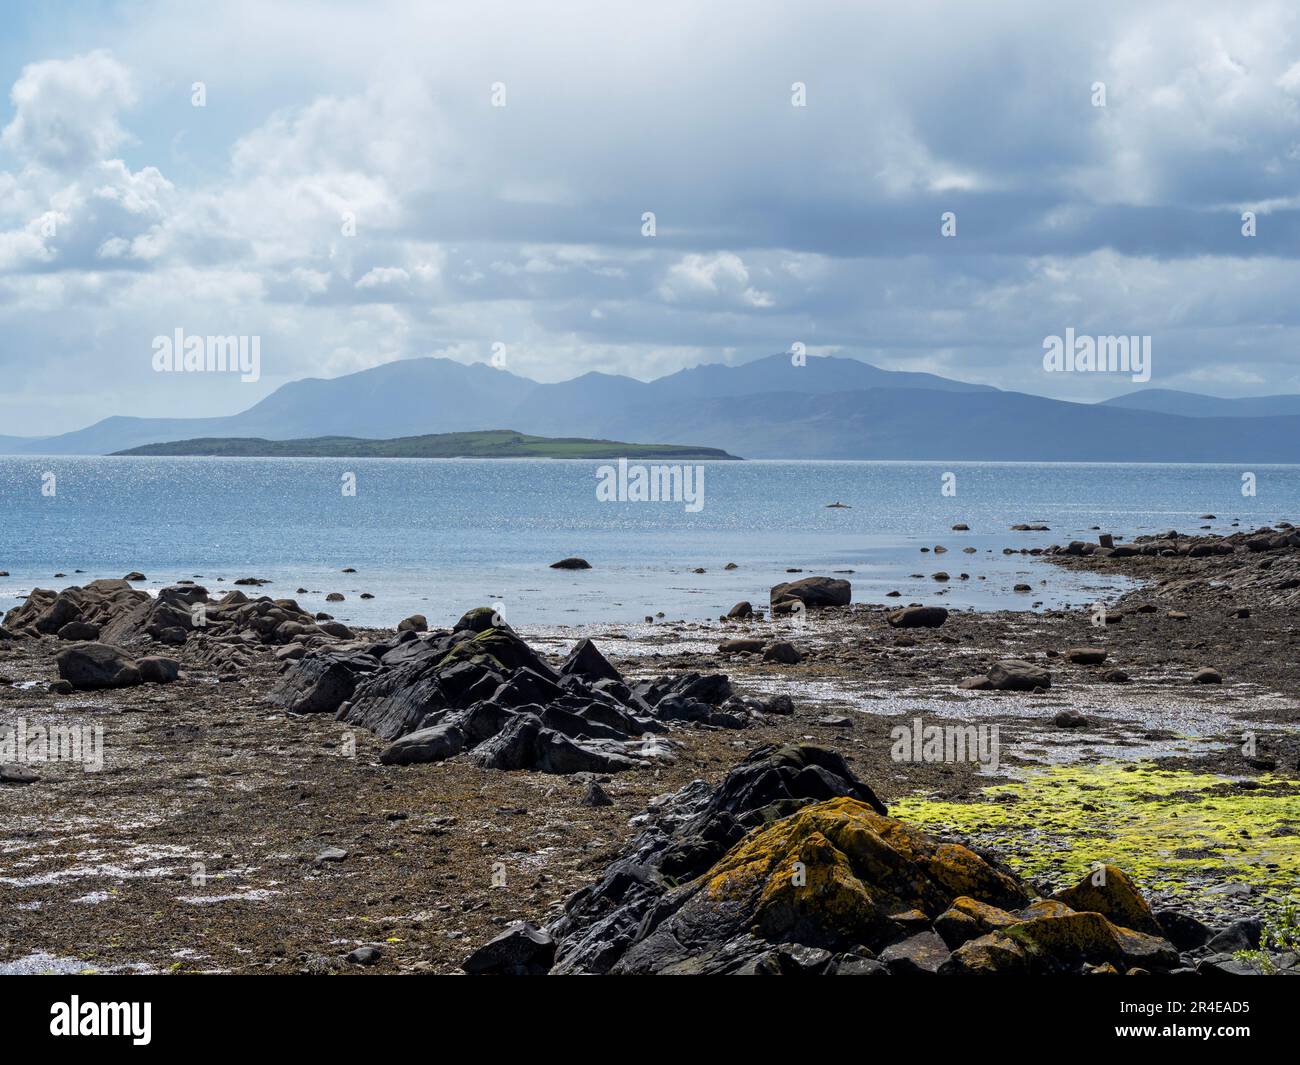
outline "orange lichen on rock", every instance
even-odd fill
[[[1023,888],[1011,877],[993,868],[966,847],[941,843],[852,799],[838,798],[807,806],[792,816],[753,832],[740,842],[709,872],[706,890],[712,901],[752,906],[757,930],[770,939],[798,933],[802,941],[870,943],[892,927],[888,915],[914,908],[933,918],[947,909],[954,899],[963,896],[989,898],[1016,906],[1027,901]]]

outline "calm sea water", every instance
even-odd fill
[[[855,602],[883,602],[893,588],[903,599],[980,609],[1081,605],[1114,593],[1123,583],[1069,575],[1045,563],[1000,551],[1096,536],[1090,526],[1128,536],[1175,527],[1184,531],[1300,519],[1300,466],[1256,466],[1257,495],[1242,495],[1242,466],[748,461],[705,464],[704,509],[690,514],[681,503],[609,503],[596,500],[596,461],[81,458],[0,458],[0,571],[0,609],[35,586],[56,588],[139,569],[152,589],[189,577],[219,592],[243,575],[272,579],[263,591],[353,623],[390,625],[416,611],[443,625],[471,606],[499,602],[507,618],[521,624],[638,620],[661,612],[669,619],[717,616],[742,598],[766,605],[769,588],[795,566],[809,574],[851,570]],[[552,571],[548,564],[569,554],[585,557],[595,568],[581,572]],[[1045,521],[1048,533],[1013,533],[1010,524]],[[341,493],[345,472],[356,473],[356,496]],[[955,474],[955,495],[942,494],[943,474]],[[928,576],[941,568],[954,578],[942,586]],[[1010,590],[1021,580],[1034,586],[1029,595]],[[46,474],[54,474],[54,495],[43,494]],[[942,556],[921,553],[920,547],[947,546]],[[325,604],[328,592],[342,592],[346,602]],[[949,531],[963,521],[972,532]]]

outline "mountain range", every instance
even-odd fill
[[[1077,461],[1300,462],[1300,395],[1228,399],[1162,389],[1146,389],[1100,403],[1074,403],[926,374],[884,370],[852,358],[810,357],[800,366],[783,353],[739,365],[706,364],[648,381],[594,372],[558,383],[539,383],[486,364],[464,364],[439,357],[400,360],[339,378],[292,381],[237,415],[205,418],[108,417],[82,430],[39,439],[0,436],[0,452],[12,454],[107,454],[152,444],[212,437],[255,437],[273,441],[338,435],[377,439],[480,430],[506,425],[523,434],[615,440],[645,440],[720,448],[747,458]]]

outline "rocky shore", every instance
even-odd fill
[[[1041,552],[1044,563],[1132,576],[1143,583],[1121,600],[1074,611],[973,614],[925,603],[853,604],[848,580],[801,577],[716,622],[518,632],[483,607],[435,627],[416,615],[393,630],[355,630],[283,598],[178,585],[151,596],[120,580],[31,593],[0,626],[0,728],[49,741],[102,728],[102,768],[92,772],[73,759],[0,758],[0,965],[148,971],[949,973],[956,972],[1243,972],[1295,968],[1295,954],[1266,942],[1300,876],[1299,534],[1281,523],[1267,530],[1064,544]],[[898,758],[898,727],[997,730],[996,758]]]

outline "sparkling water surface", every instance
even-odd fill
[[[187,578],[221,593],[240,577],[270,578],[261,593],[296,598],[302,606],[357,624],[392,625],[411,612],[425,613],[432,625],[447,624],[470,606],[493,603],[519,625],[635,621],[661,613],[668,619],[715,617],[743,598],[765,607],[771,585],[803,575],[840,575],[853,582],[855,602],[932,602],[953,608],[1028,609],[1087,603],[1116,595],[1128,582],[1065,571],[1035,559],[1002,551],[1096,537],[1092,525],[1125,537],[1173,528],[1193,533],[1206,524],[1221,532],[1300,517],[1300,466],[745,461],[704,463],[704,507],[692,514],[682,502],[600,502],[596,495],[598,462],[546,460],[279,459],[100,457],[0,457],[0,572],[0,610],[12,606],[34,586],[54,588],[141,570],[150,590]],[[589,560],[591,571],[552,571],[548,564],[573,554]],[[1042,522],[1050,532],[1012,532],[1011,524]],[[1242,495],[1244,472],[1256,477],[1256,495]],[[356,496],[341,491],[347,473],[356,474]],[[941,569],[953,578],[942,585],[930,576]],[[955,494],[944,494],[945,474],[952,474]],[[325,603],[330,591],[346,595],[342,603]],[[940,544],[946,554],[921,553]]]

